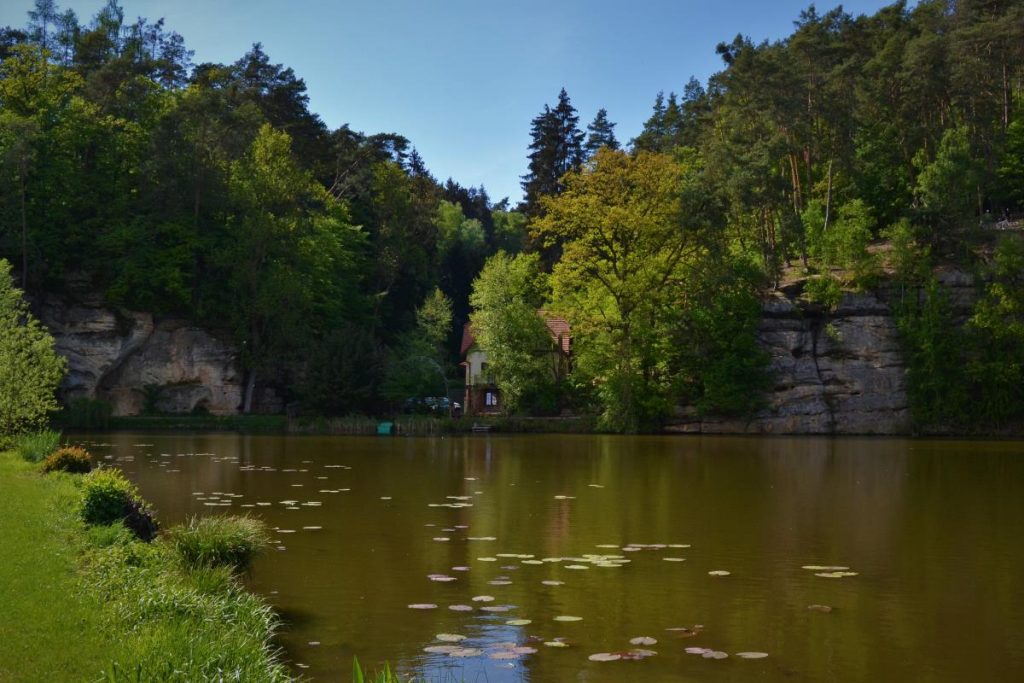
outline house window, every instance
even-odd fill
[[[496,407],[498,404],[498,398],[496,393],[488,391],[485,395],[485,405],[488,407]]]

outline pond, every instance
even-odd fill
[[[286,621],[280,642],[296,671],[311,680],[348,681],[354,656],[370,670],[390,661],[392,668],[433,681],[909,681],[1024,680],[1024,442],[792,438],[552,436],[485,436],[436,438],[269,436],[113,433],[83,437],[95,455],[121,466],[169,525],[194,514],[251,512],[274,529],[274,550],[257,561],[248,580],[252,589],[267,597]]]

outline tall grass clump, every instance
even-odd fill
[[[83,497],[80,514],[84,522],[91,525],[107,525],[121,522],[139,538],[146,541],[152,540],[158,528],[153,512],[141,498],[136,487],[124,477],[120,470],[109,468],[100,468],[89,473],[84,480]]]
[[[174,550],[165,543],[144,544],[126,534],[102,539],[106,544],[94,546],[84,555],[88,577],[101,602],[108,606],[111,629],[129,634],[112,655],[109,667],[99,680],[119,682],[161,681],[187,683],[194,681],[251,681],[270,682],[291,680],[271,639],[279,623],[272,609],[262,599],[246,591],[226,568],[190,570],[182,565]]]
[[[64,447],[55,451],[44,459],[41,468],[42,472],[47,473],[61,471],[76,474],[86,474],[92,470],[92,462],[88,452],[84,449],[79,447]]]
[[[44,430],[39,432],[27,434],[18,438],[15,447],[20,456],[27,461],[37,463],[43,460],[60,447],[61,432],[50,430]]]
[[[218,516],[192,517],[185,524],[169,529],[165,535],[166,541],[177,553],[183,563],[189,568],[229,567],[240,571],[249,567],[254,557],[269,546],[269,536],[262,521],[251,517],[239,516],[217,515]]]

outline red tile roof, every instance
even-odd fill
[[[541,310],[540,314],[544,316],[546,325],[551,335],[552,340],[560,344],[560,350],[564,353],[569,354],[571,342],[570,326],[568,322],[565,318],[557,316],[549,316]],[[464,356],[467,352],[476,342],[470,322],[464,325],[460,349],[460,355]]]

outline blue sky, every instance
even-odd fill
[[[638,135],[658,91],[681,91],[691,74],[702,80],[721,68],[714,46],[742,32],[757,41],[785,37],[807,0],[619,0],[547,0],[121,0],[127,19],[165,17],[169,28],[183,34],[197,61],[233,62],[256,41],[262,42],[272,61],[292,67],[307,83],[312,108],[333,128],[345,123],[365,132],[397,132],[411,139],[435,176],[442,180],[450,176],[466,186],[485,185],[492,199],[520,198],[519,177],[525,172],[530,120],[565,86],[585,126],[601,106],[607,109],[621,141]],[[0,25],[23,26],[32,0],[0,1]],[[92,17],[104,0],[57,0],[62,8],[74,8],[81,22]],[[851,14],[871,13],[890,2],[879,0],[850,0],[842,4]],[[818,2],[820,13],[839,3]]]

